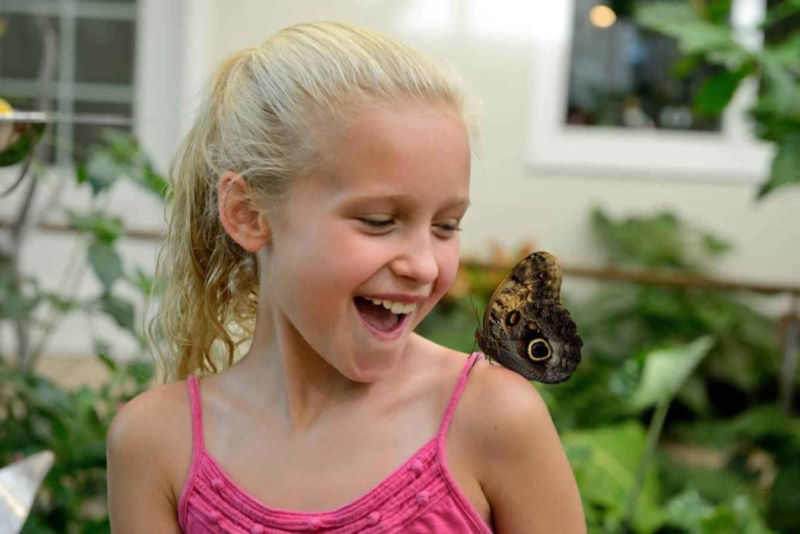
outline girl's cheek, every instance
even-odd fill
[[[439,269],[439,275],[437,279],[433,290],[439,299],[442,297],[454,282],[458,270],[459,260],[459,247],[457,241],[453,244],[448,243],[447,247],[442,252],[438,259]]]

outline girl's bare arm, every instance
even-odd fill
[[[479,434],[476,439],[481,460],[477,469],[479,481],[491,506],[493,525],[497,534],[535,533],[586,534],[586,529],[581,500],[574,476],[545,404],[536,389],[520,375],[496,366],[484,366],[473,397],[482,399],[478,427]]]
[[[131,534],[145,532],[181,534],[177,518],[177,508],[173,492],[170,488],[164,467],[164,455],[157,453],[170,445],[163,432],[159,432],[159,425],[163,425],[164,419],[157,411],[159,391],[155,390],[143,394],[128,402],[113,419],[107,435],[108,503],[112,534]]]

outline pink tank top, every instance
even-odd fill
[[[225,533],[247,534],[312,532],[327,533],[438,533],[488,533],[492,531],[457,485],[445,461],[445,439],[449,423],[473,365],[483,355],[474,352],[466,362],[450,400],[437,434],[391,474],[363,496],[337,509],[317,512],[301,512],[272,508],[254,498],[229,478],[204,447],[201,403],[197,377],[191,376],[187,378],[192,414],[193,448],[190,468],[178,505],[179,523],[185,534]]]

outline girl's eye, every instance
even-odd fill
[[[359,221],[373,228],[385,228],[390,226],[394,223],[392,219],[380,219],[362,218],[358,218]]]
[[[360,217],[356,220],[369,227],[375,229],[388,229],[395,224],[395,220],[391,218],[384,219]],[[451,235],[461,230],[460,226],[456,223],[441,223],[435,225],[436,230],[447,235]]]
[[[449,232],[461,231],[462,229],[461,227],[456,224],[442,224],[444,225],[440,225],[440,228]]]

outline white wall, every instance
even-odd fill
[[[205,72],[235,50],[261,42],[282,27],[298,22],[327,19],[351,22],[397,37],[422,51],[453,63],[484,102],[481,154],[474,167],[472,183],[472,206],[463,226],[462,241],[464,255],[482,255],[489,241],[496,238],[510,247],[527,240],[558,255],[566,265],[598,265],[601,257],[587,230],[587,217],[591,206],[598,204],[615,216],[651,213],[655,210],[672,210],[687,221],[715,232],[734,244],[734,252],[717,266],[716,275],[737,280],[800,285],[800,187],[782,189],[756,204],[754,186],[742,183],[662,178],[611,178],[607,173],[535,172],[526,164],[526,113],[532,96],[529,83],[534,67],[531,38],[518,8],[525,4],[525,16],[536,16],[528,2],[473,0],[292,0],[183,0],[189,25],[181,31],[194,35],[188,77],[179,88],[180,130]],[[25,264],[46,279],[54,280],[57,260],[66,252],[68,238],[42,235],[25,252]],[[54,354],[80,353],[88,348],[85,323],[77,320],[60,331],[50,350]],[[124,252],[144,264],[151,264],[155,246],[130,242]],[[159,227],[160,217],[147,210],[135,215],[132,226]],[[158,141],[159,152],[170,152],[179,139],[161,136]],[[164,3],[147,0],[148,9],[159,10]],[[131,216],[132,197],[128,195],[123,208]],[[577,281],[567,280],[564,290],[581,285]],[[476,19],[473,15],[488,6],[494,6]],[[158,18],[155,10],[147,18]]]

